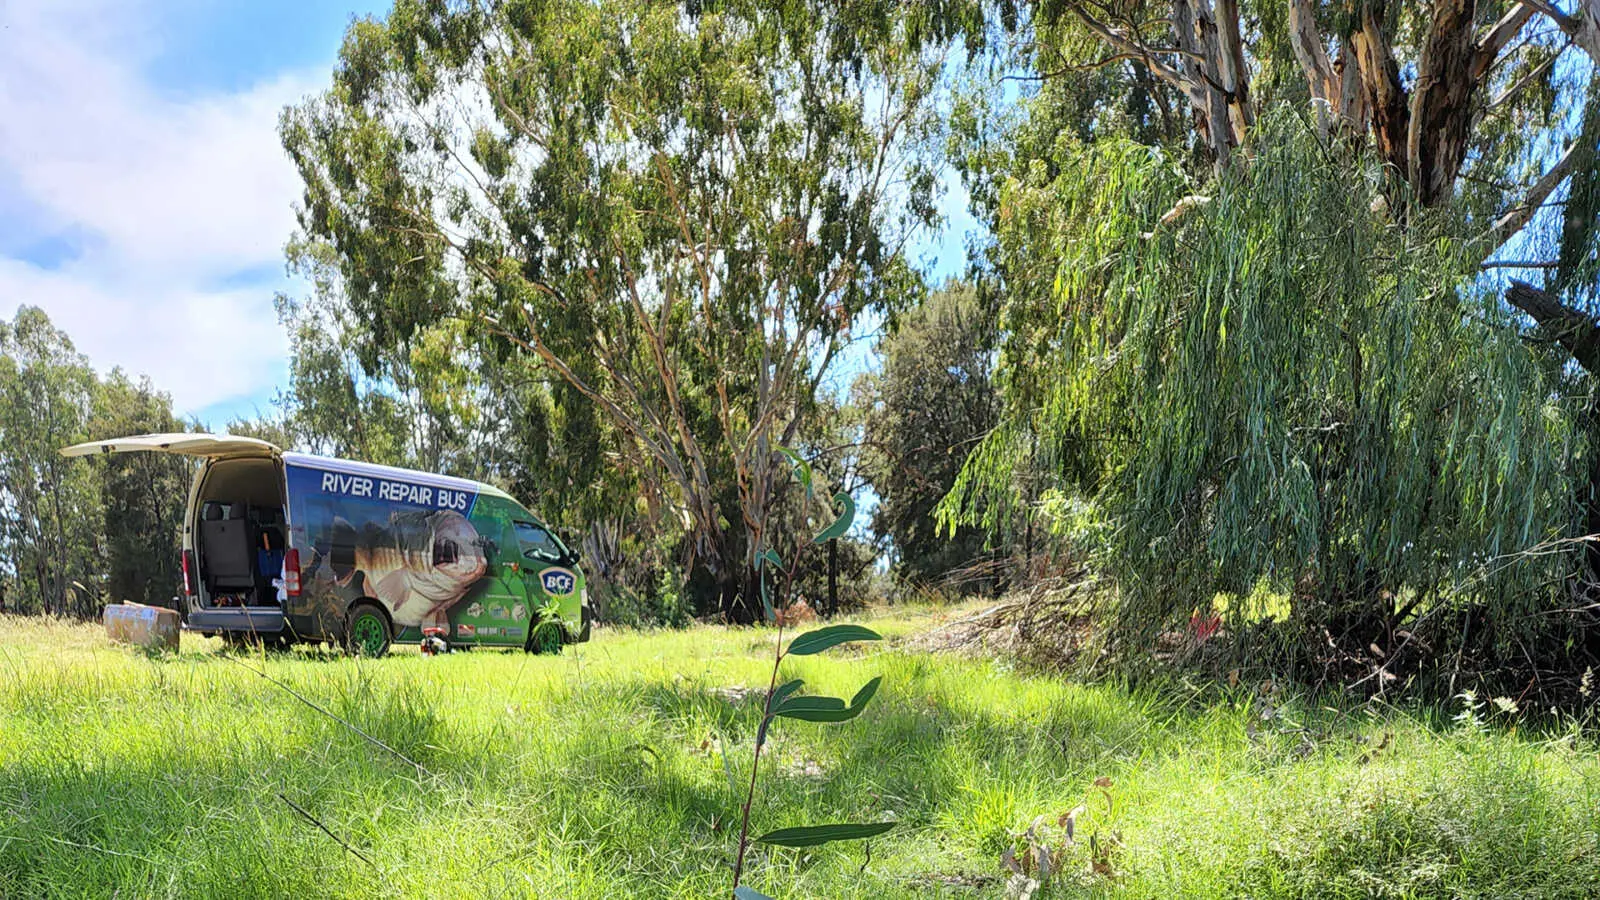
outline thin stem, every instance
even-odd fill
[[[746,799],[743,806],[740,834],[734,877],[734,888],[737,889],[741,882],[743,864],[748,845],[748,829],[761,753],[765,740],[766,724],[771,715],[772,700],[774,696],[779,669],[783,657],[782,644],[783,621],[780,617],[777,622],[774,663],[769,681],[769,686],[763,707],[762,726],[758,728],[758,738],[754,749],[752,769]]]

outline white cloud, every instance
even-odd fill
[[[214,404],[269,395],[282,372],[288,347],[273,312],[272,294],[283,287],[281,247],[293,227],[292,203],[298,195],[298,178],[276,139],[278,110],[326,82],[326,72],[286,74],[238,92],[173,96],[150,85],[139,66],[155,39],[142,23],[144,9],[114,4],[0,4],[0,181],[19,197],[0,200],[0,216],[21,216],[6,227],[12,241],[29,232],[40,241],[67,233],[82,243],[82,253],[56,266],[29,262],[19,248],[0,248],[0,313],[8,317],[20,303],[40,305],[98,366],[150,375],[185,414]]]
[[[70,271],[47,271],[20,261],[0,259],[0,295],[44,308],[56,326],[70,335],[78,349],[104,370],[118,365],[133,373],[150,376],[158,388],[170,392],[179,414],[191,414],[219,402],[266,395],[282,373],[288,345],[272,308],[271,289],[203,290],[172,283],[157,285],[107,285],[92,277],[81,277]]]

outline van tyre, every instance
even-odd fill
[[[388,617],[380,607],[370,602],[361,602],[352,607],[347,617],[345,632],[345,650],[352,655],[376,658],[384,656],[389,650],[392,640],[392,632]]]
[[[559,654],[565,641],[565,630],[560,624],[553,622],[542,622],[535,625],[531,630],[525,646],[525,652],[537,654]]]

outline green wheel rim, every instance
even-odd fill
[[[375,614],[363,613],[358,615],[352,625],[352,643],[359,652],[368,656],[375,656],[382,651],[386,640],[383,624]]]
[[[537,653],[547,653],[558,652],[561,646],[561,633],[558,626],[549,622],[544,622],[535,627],[531,640],[531,649]]]

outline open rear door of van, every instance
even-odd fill
[[[266,441],[250,437],[196,433],[163,433],[138,435],[82,443],[64,448],[59,452],[65,457],[86,457],[104,454],[147,452],[185,455],[209,463],[226,460],[251,459],[274,459],[281,455],[281,449]],[[184,615],[184,628],[209,633],[252,632],[270,635],[280,634],[284,627],[284,615],[281,609],[237,606],[222,608],[189,608]],[[186,537],[184,556],[185,573],[195,572],[193,552]],[[195,515],[191,508],[185,515]]]
[[[136,452],[153,452],[185,455],[199,458],[222,459],[254,457],[263,458],[276,456],[282,451],[274,445],[259,439],[241,436],[194,433],[167,433],[130,436],[83,443],[63,448],[61,454],[68,457],[80,457],[101,454]]]

